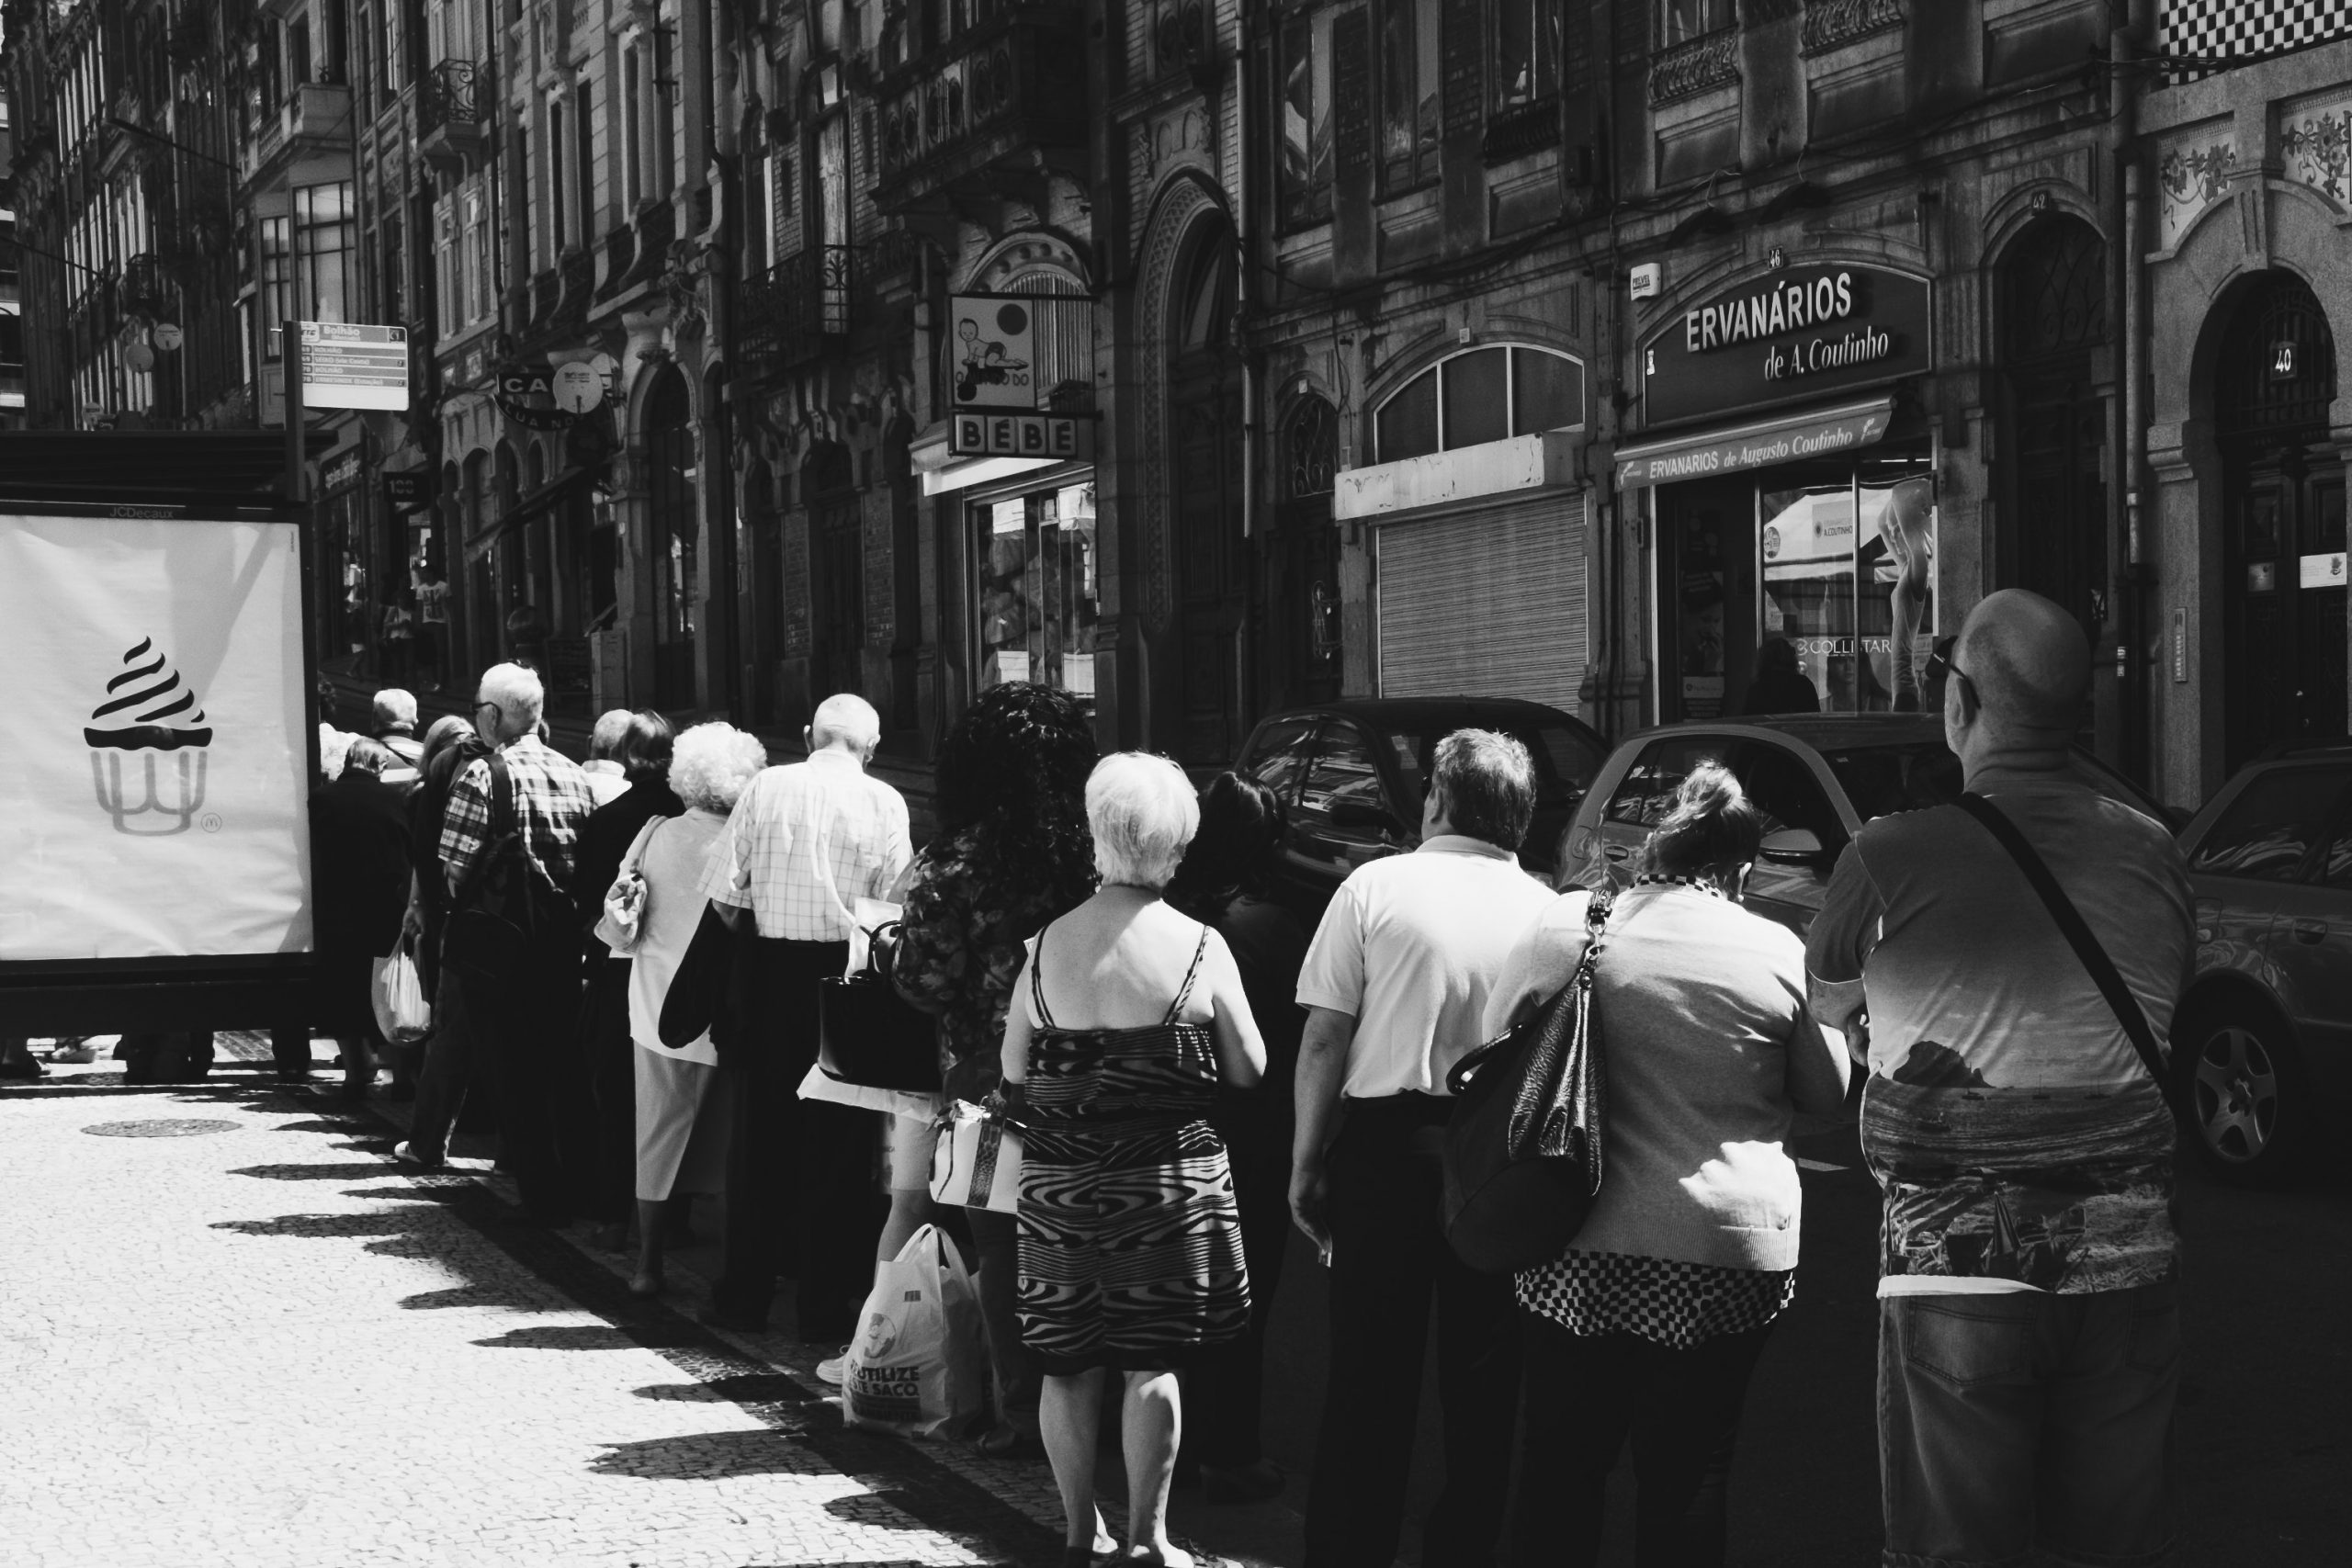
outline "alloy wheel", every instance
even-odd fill
[[[2280,1104],[2278,1065],[2258,1034],[2239,1024],[2227,1024],[2215,1029],[2203,1043],[2194,1065],[2191,1082],[2196,1119],[2204,1145],[2218,1158],[2232,1165],[2251,1165],[2267,1152],[2276,1135]]]

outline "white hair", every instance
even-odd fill
[[[508,662],[492,665],[481,675],[477,693],[481,702],[497,704],[501,710],[503,729],[510,729],[518,734],[530,732],[544,716],[545,689],[537,674],[523,665]]]
[[[724,722],[709,722],[689,728],[675,738],[668,774],[670,786],[685,805],[721,815],[729,813],[752,779],[767,765],[767,753],[758,738]]]
[[[375,725],[380,728],[401,728],[412,730],[418,716],[418,706],[414,695],[404,689],[386,688],[376,693],[372,701],[372,713]]]
[[[808,728],[811,750],[820,750],[844,740],[862,752],[875,745],[879,739],[881,726],[878,713],[866,700],[854,694],[844,693],[827,697],[816,709]]]
[[[634,715],[630,709],[616,708],[600,715],[592,730],[590,755],[592,759],[610,759],[616,756]]]
[[[1170,880],[1200,823],[1197,794],[1182,769],[1167,758],[1129,750],[1103,758],[1090,773],[1085,797],[1097,871],[1104,883],[1161,888]]]

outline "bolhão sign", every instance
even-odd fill
[[[1930,369],[1932,363],[1928,282],[1906,274],[1855,263],[1786,268],[1705,299],[1659,322],[1643,341],[1640,352],[1645,422],[1647,426],[1836,393]]]

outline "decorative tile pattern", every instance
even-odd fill
[[[2235,162],[2234,131],[2225,128],[2211,129],[2161,144],[2156,173],[2160,202],[2159,247],[2167,251],[2175,247],[2204,209],[2221,198]]]
[[[2165,56],[2226,60],[2232,65],[2256,58],[2298,50],[2352,34],[2352,10],[2340,0],[2159,0],[2156,36],[2159,51]],[[2192,64],[2169,70],[2172,80],[2192,80],[2225,67]]]
[[[2316,190],[2341,208],[2352,206],[2352,94],[2282,111],[2279,126],[2278,145],[2286,179]]]

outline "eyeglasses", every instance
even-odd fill
[[[1974,687],[1973,678],[1957,665],[1953,658],[1957,637],[1948,637],[1936,642],[1925,670],[1925,682],[1932,685],[1942,682],[1948,677],[1957,677],[1968,689],[1970,702],[1981,705],[1981,699]]]

